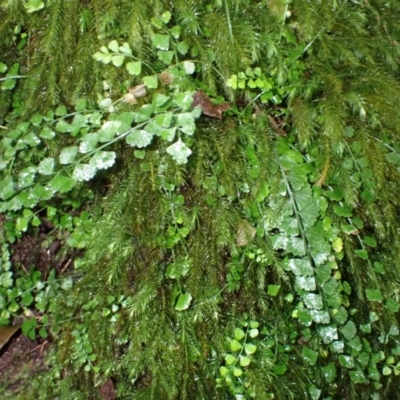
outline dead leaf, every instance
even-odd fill
[[[124,101],[127,103],[132,105],[136,105],[137,104],[137,100],[135,96],[133,94],[129,93],[127,93],[124,97]]]
[[[237,246],[243,246],[247,245],[249,241],[251,241],[254,237],[256,233],[256,229],[247,221],[243,220],[238,223],[237,229],[237,233],[236,242]]]
[[[147,93],[146,88],[144,84],[141,84],[129,89],[128,88],[128,93],[125,95],[124,100],[126,103],[134,105],[137,104],[137,99],[146,96]]]
[[[9,343],[8,342],[12,337],[19,329],[21,326],[21,324],[17,325],[4,327],[0,327],[0,350],[5,344]]]
[[[279,124],[275,119],[275,118],[270,115],[268,115],[270,121],[275,131],[281,136],[282,136],[286,137],[287,135],[285,131],[281,128],[282,124]]]
[[[160,81],[163,86],[170,85],[173,81],[173,75],[170,73],[166,71],[163,71],[159,76]]]
[[[111,378],[110,378],[99,388],[100,392],[100,393],[104,400],[113,400],[117,397],[116,396],[115,390],[113,382]]]
[[[208,116],[220,119],[222,118],[222,113],[228,110],[232,106],[228,103],[214,104],[211,100],[202,90],[196,92],[193,96],[193,101],[191,106],[193,107],[200,106],[202,110],[202,113]]]

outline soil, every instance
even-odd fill
[[[35,236],[26,235],[11,246],[11,257],[13,272],[18,275],[26,273],[33,267],[41,272],[41,280],[46,281],[51,271],[55,270],[59,276],[73,269],[74,259],[80,256],[79,252],[71,253],[71,249],[64,245],[65,238],[62,232],[55,233],[51,224],[43,223]],[[21,384],[27,377],[46,370],[45,356],[52,344],[50,339],[44,340],[39,337],[35,340],[31,340],[22,334],[20,328],[0,350],[0,392],[12,397],[13,393],[17,392]],[[109,378],[103,385],[98,388],[101,397],[105,400],[115,400],[116,394],[113,381]],[[23,323],[23,317],[14,320],[14,325]],[[32,313],[40,317],[36,311],[32,310]]]
[[[63,241],[56,237],[50,224],[42,224],[42,225],[35,236],[26,235],[18,241],[10,246],[12,267],[13,271],[15,275],[22,275],[28,273],[33,267],[41,272],[41,279],[45,282],[51,270],[56,270],[58,275],[62,274],[69,270],[73,267],[73,260],[76,254],[69,254],[63,250]],[[22,381],[22,376],[26,377],[26,373],[33,374],[46,369],[45,360],[46,353],[51,345],[51,341],[39,338],[32,340],[23,335],[20,328],[0,350],[0,390],[4,390],[9,393],[16,392]],[[23,316],[13,321],[14,325],[23,323]],[[32,314],[38,314],[33,309]]]

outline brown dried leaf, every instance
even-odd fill
[[[216,105],[211,100],[202,90],[196,92],[193,96],[193,101],[191,106],[193,107],[200,106],[202,110],[202,113],[208,116],[220,119],[222,118],[222,113],[228,110],[232,106],[228,103],[224,103]]]
[[[143,83],[132,88],[130,88],[128,89],[130,94],[134,95],[135,98],[140,98],[146,96],[147,92],[146,89],[146,87]]]
[[[249,241],[250,241],[254,238],[256,233],[256,229],[247,221],[243,220],[238,223],[237,229],[237,233],[236,242],[237,246],[243,246],[247,245]]]
[[[9,343],[8,342],[14,334],[14,333],[18,331],[21,326],[20,324],[18,325],[4,327],[0,327],[0,350],[5,344]]]
[[[163,71],[159,76],[160,81],[163,86],[170,85],[173,81],[173,75],[166,71]]]
[[[146,96],[147,93],[146,88],[144,84],[140,84],[132,88],[129,88],[127,93],[124,98],[124,101],[129,104],[133,105],[137,104],[137,99]]]
[[[116,398],[116,394],[113,382],[111,378],[110,378],[99,388],[100,392],[100,393],[104,400],[113,400]]]
[[[132,105],[136,105],[137,104],[137,100],[135,96],[133,94],[129,93],[127,93],[124,97],[124,101],[127,103]]]

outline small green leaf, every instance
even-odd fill
[[[340,365],[346,368],[354,368],[354,360],[352,356],[349,356],[341,354],[339,357],[339,361]]]
[[[313,385],[309,388],[309,393],[310,395],[312,400],[317,400],[319,399],[322,392],[319,388]]]
[[[41,0],[31,0],[24,4],[24,6],[25,8],[28,13],[33,13],[40,10],[44,8],[45,5],[43,1]]]
[[[333,250],[337,253],[340,253],[343,249],[343,242],[341,238],[338,238],[332,242],[332,246]]]
[[[76,180],[57,174],[48,184],[50,188],[57,192],[64,193],[65,193],[69,191],[75,186],[76,182]],[[45,190],[48,188],[44,188]]]
[[[159,18],[151,18],[151,22],[156,28],[161,29],[163,26],[163,21]]]
[[[238,87],[238,79],[237,75],[232,75],[227,81],[227,86],[232,88],[233,89],[237,89]]]
[[[88,181],[94,177],[97,170],[96,167],[90,164],[77,164],[74,169],[72,177],[77,181]]]
[[[39,163],[38,168],[38,172],[43,175],[51,175],[53,172],[55,163],[54,158],[52,158],[49,157],[44,159]]]
[[[171,15],[170,11],[168,11],[164,12],[161,16],[161,20],[166,24],[170,21],[171,17]]]
[[[67,114],[67,110],[66,106],[62,105],[58,107],[57,108],[55,111],[55,115],[59,117],[62,117],[66,115]]]
[[[35,126],[39,126],[41,123],[43,119],[43,115],[39,114],[35,114],[30,118],[30,122]]]
[[[192,300],[192,296],[188,293],[184,293],[186,294],[180,294],[178,298],[177,302],[175,306],[175,310],[180,311],[182,311],[188,309]]]
[[[40,137],[44,139],[52,139],[57,135],[48,127],[44,127],[40,133],[39,134]]]
[[[336,367],[334,363],[330,363],[324,366],[323,366],[321,370],[327,382],[330,383],[334,382],[337,376],[337,372]]]
[[[341,332],[347,340],[352,340],[355,335],[357,331],[357,329],[354,323],[354,322],[349,320],[340,330]]]
[[[258,323],[260,322],[252,320],[251,322],[250,320],[250,327],[251,329],[258,328],[260,324]]]
[[[252,328],[254,329],[250,329],[249,332],[249,336],[252,338],[254,338],[258,336],[259,334],[259,330],[256,328]]]
[[[385,274],[385,270],[383,265],[382,264],[378,262],[374,262],[373,266],[376,272],[378,272],[378,273],[383,275]]]
[[[240,366],[245,367],[246,367],[251,364],[251,359],[249,357],[245,356],[240,356]]]
[[[142,148],[147,146],[151,143],[153,136],[154,135],[150,133],[145,130],[133,130],[126,138],[126,142],[131,146],[136,146],[134,147]]]
[[[28,226],[28,222],[29,222],[27,218],[19,217],[16,219],[16,223],[15,227],[18,232],[24,232],[26,231]]]
[[[64,119],[60,119],[57,123],[55,127],[56,131],[61,133],[65,133],[70,132],[74,130],[74,128],[71,124],[67,123]]]
[[[362,238],[363,242],[367,244],[367,245],[371,247],[375,247],[377,246],[377,242],[376,242],[375,238],[367,236],[366,235],[363,239]]]
[[[112,55],[111,61],[114,66],[118,67],[122,66],[123,63],[125,59],[125,55],[114,55],[113,57]]]
[[[318,353],[315,351],[307,347],[303,347],[302,354],[303,358],[312,366],[314,366],[316,362],[318,357]]]
[[[178,139],[178,141],[173,144],[166,149],[167,153],[171,155],[173,159],[178,163],[176,164],[184,164],[187,162],[187,158],[190,156],[192,152],[188,146],[180,139]]]
[[[155,107],[161,107],[165,105],[170,99],[170,97],[159,93],[157,93],[153,96],[152,103]],[[161,114],[160,116],[165,116],[165,114]],[[172,114],[171,113],[167,113],[170,114],[172,117]]]
[[[188,110],[193,102],[193,94],[190,92],[182,92],[184,93],[179,93],[176,95],[175,96],[174,100],[175,104],[179,107],[184,111]]]
[[[233,374],[235,377],[239,377],[243,374],[243,370],[241,368],[235,367],[233,370]]]
[[[30,331],[35,329],[37,325],[37,320],[34,318],[29,318],[31,319],[26,319],[23,323],[21,327],[22,332],[26,337]]]
[[[168,65],[171,63],[174,55],[174,52],[172,51],[158,51],[157,54],[158,59]]]
[[[130,56],[132,55],[132,51],[128,43],[126,42],[124,42],[122,46],[119,47],[119,52],[120,52],[126,55]]]
[[[379,291],[381,290],[366,289],[366,294],[369,301],[374,301],[381,302],[383,301],[383,297],[381,292]]]
[[[79,152],[84,154],[92,152],[95,149],[99,139],[98,133],[88,133],[82,140],[79,146]]]
[[[119,45],[117,41],[115,40],[113,40],[109,42],[108,47],[110,50],[116,53],[120,52],[119,51]]]
[[[155,34],[151,36],[151,39],[154,47],[155,47],[160,50],[169,50],[169,42],[170,38],[169,35]]]
[[[22,297],[22,304],[26,307],[30,306],[32,303],[34,299],[31,293],[30,292],[26,292]]]
[[[399,309],[399,303],[396,301],[392,299],[388,299],[385,304],[386,308],[393,312],[393,313],[397,313]]]
[[[175,26],[170,29],[170,32],[175,39],[179,39],[181,32],[181,27],[178,25]]]
[[[0,73],[2,73],[6,72],[8,68],[7,65],[1,62],[0,63]]]
[[[235,339],[239,341],[245,337],[245,333],[242,329],[238,328],[235,328],[234,333],[234,335]]]
[[[139,159],[143,159],[145,158],[145,154],[146,154],[144,150],[134,150],[134,156]]]
[[[27,144],[32,147],[34,147],[40,144],[41,142],[41,140],[33,133],[29,133],[28,135],[24,136],[23,141]]]
[[[13,279],[12,275],[13,275],[11,271],[7,271],[9,272],[4,272],[1,274],[0,275],[0,286],[4,288],[8,288],[12,286],[14,282]]]
[[[183,41],[184,42],[181,42],[177,43],[176,48],[178,52],[182,55],[186,55],[189,49],[189,47],[188,43]]]
[[[382,374],[385,376],[387,376],[391,374],[392,372],[390,368],[391,367],[389,367],[385,365],[382,370]]]
[[[279,285],[268,285],[268,289],[267,291],[268,295],[269,295],[273,297],[277,296],[277,295],[279,291],[281,286]]]
[[[72,147],[67,147],[62,150],[59,157],[60,161],[61,164],[66,165],[66,164],[70,164],[74,161],[77,154],[78,154],[78,150],[79,150],[77,146],[70,146]]]
[[[136,61],[134,62],[129,62],[126,64],[126,68],[129,74],[133,75],[135,76],[140,75],[141,71],[142,65],[141,61]]]
[[[112,151],[99,151],[95,153],[95,155],[90,159],[89,163],[97,169],[99,170],[101,169],[105,169],[109,168],[114,165],[116,156],[116,153]]]
[[[234,356],[230,354],[226,354],[225,359],[225,361],[227,365],[231,365],[235,363],[236,361],[236,357],[234,357]]]
[[[245,349],[246,354],[249,355],[254,354],[256,352],[257,348],[258,347],[252,344],[246,343],[244,347]]]
[[[361,250],[354,250],[354,253],[359,257],[362,259],[366,260],[370,257],[368,257],[368,253],[367,250],[363,249],[359,249]]]
[[[238,351],[242,349],[242,345],[241,344],[238,340],[234,339],[230,341],[230,347],[232,352],[234,352]]]
[[[368,381],[365,377],[364,373],[360,370],[356,370],[358,371],[350,371],[349,374],[351,381],[357,384],[364,384],[368,382]]]
[[[158,86],[158,78],[155,74],[154,76],[147,76],[143,77],[143,83],[150,89],[156,89]]]
[[[39,331],[39,335],[42,339],[46,339],[48,336],[48,334],[45,328],[43,327],[41,327]]]
[[[113,120],[109,121],[106,121],[98,132],[98,138],[97,138],[100,143],[104,142],[108,142],[112,140],[115,136],[117,134],[121,133],[122,122],[117,120]]]
[[[341,206],[334,205],[333,208],[334,213],[339,216],[342,217],[348,218],[352,216],[352,211],[349,207],[345,205]]]

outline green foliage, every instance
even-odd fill
[[[5,74],[3,96],[9,111],[3,119],[0,192],[5,215],[2,270],[5,323],[26,306],[48,313],[51,332],[56,339],[50,359],[51,368],[19,395],[25,398],[95,398],[94,388],[111,377],[116,383],[118,396],[138,399],[237,398],[283,399],[384,398],[397,389],[390,377],[399,375],[399,243],[398,232],[400,160],[398,100],[399,2],[275,1],[261,2],[176,2],[168,12],[159,1],[143,4],[100,2],[90,7],[76,1],[48,4],[25,2],[29,17],[25,21],[11,5],[5,6],[4,32],[13,24],[36,33],[34,47],[43,49],[34,61],[28,53],[14,55],[10,64],[36,77],[34,89],[28,79],[18,80],[0,63],[0,73]],[[45,286],[38,277],[21,280],[21,291],[10,267],[9,243],[39,226],[42,207],[55,224],[70,232],[69,245],[86,251],[75,267],[80,274],[59,282],[53,272]],[[64,202],[76,202],[84,184],[106,176],[111,188],[102,199],[101,216],[69,216]],[[200,89],[220,104],[228,97],[231,107],[222,120],[200,116],[200,107],[192,108],[193,93]],[[38,321],[26,320],[22,331],[32,338],[37,334]],[[45,86],[47,98],[33,108],[33,100]],[[47,16],[45,29],[37,29],[38,19]]]

